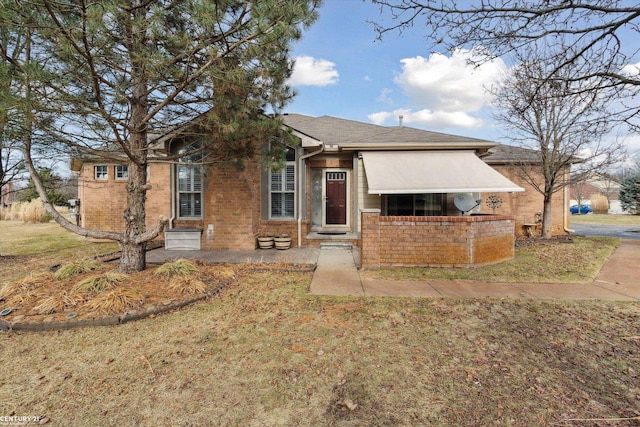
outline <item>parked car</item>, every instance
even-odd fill
[[[580,214],[585,214],[592,213],[592,207],[588,205],[583,205],[577,206],[579,205],[572,205],[571,207],[570,205],[570,210],[571,214],[578,214],[578,210],[580,207]]]

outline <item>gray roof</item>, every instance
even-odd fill
[[[525,148],[501,144],[494,147],[489,150],[489,155],[483,159],[487,164],[502,164],[525,163],[536,163],[540,162],[540,153],[534,150]]]
[[[396,145],[400,149],[403,145],[420,144],[428,144],[432,146],[442,145],[442,148],[487,148],[497,145],[498,143],[485,140],[422,130],[404,126],[400,127],[387,127],[329,116],[314,117],[298,114],[285,114],[280,117],[286,125],[297,131],[322,142],[326,145],[335,144],[345,148],[352,146],[375,148],[376,145],[389,144]]]

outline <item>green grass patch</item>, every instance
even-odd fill
[[[585,215],[572,215],[570,218],[570,222],[574,224],[605,225],[630,226],[640,226],[640,215],[605,214],[589,214]]]
[[[109,253],[119,250],[119,244],[112,242],[97,242],[86,239],[64,229],[55,223],[42,223],[28,224],[17,221],[9,221],[1,220],[0,225],[0,282],[16,280],[33,272],[48,269],[54,266],[76,261],[80,258],[86,258]]]
[[[70,250],[75,252],[92,248],[93,247],[99,247],[106,252],[116,250],[120,247],[116,243],[106,244],[97,244],[88,240],[83,237],[70,232],[53,222],[29,224],[16,221],[0,221],[0,254],[3,256],[16,256],[40,254]],[[103,249],[108,246],[107,250]]]
[[[560,243],[556,241],[544,242],[528,247],[516,249],[514,259],[494,265],[477,268],[387,268],[362,272],[365,277],[394,280],[424,280],[431,279],[470,280],[491,282],[556,283],[583,283],[592,281],[596,276],[604,263],[619,244],[619,240],[614,238],[597,237],[599,238],[574,238],[571,243]]]

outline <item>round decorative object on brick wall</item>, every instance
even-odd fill
[[[291,244],[291,238],[289,235],[283,234],[284,235],[276,236],[274,239],[276,249],[281,250],[285,250],[290,248]]]

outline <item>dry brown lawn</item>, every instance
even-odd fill
[[[41,333],[1,333],[0,363],[7,374],[0,376],[0,415],[48,415],[52,425],[257,425],[325,425],[350,426],[427,425],[637,425],[640,412],[640,307],[636,304],[544,302],[488,299],[476,300],[384,298],[338,298],[309,296],[310,273],[254,273],[227,287],[216,297],[170,314],[119,326]]]
[[[285,272],[280,265],[277,271],[208,272],[204,282],[233,278],[218,295],[174,312],[123,325],[38,333],[0,332],[0,417],[19,416],[46,416],[50,425],[71,426],[267,426],[314,425],[342,426],[487,425],[632,426],[640,424],[640,304],[634,303],[580,302],[549,302],[503,299],[440,299],[320,297],[308,295],[311,272]],[[143,292],[175,292],[166,278],[149,270],[136,278]],[[36,258],[43,268],[57,259],[46,252],[33,257],[24,254],[22,264],[0,264],[0,270],[14,277]],[[102,284],[89,282],[79,288],[96,292]],[[75,288],[81,275],[66,285]]]

